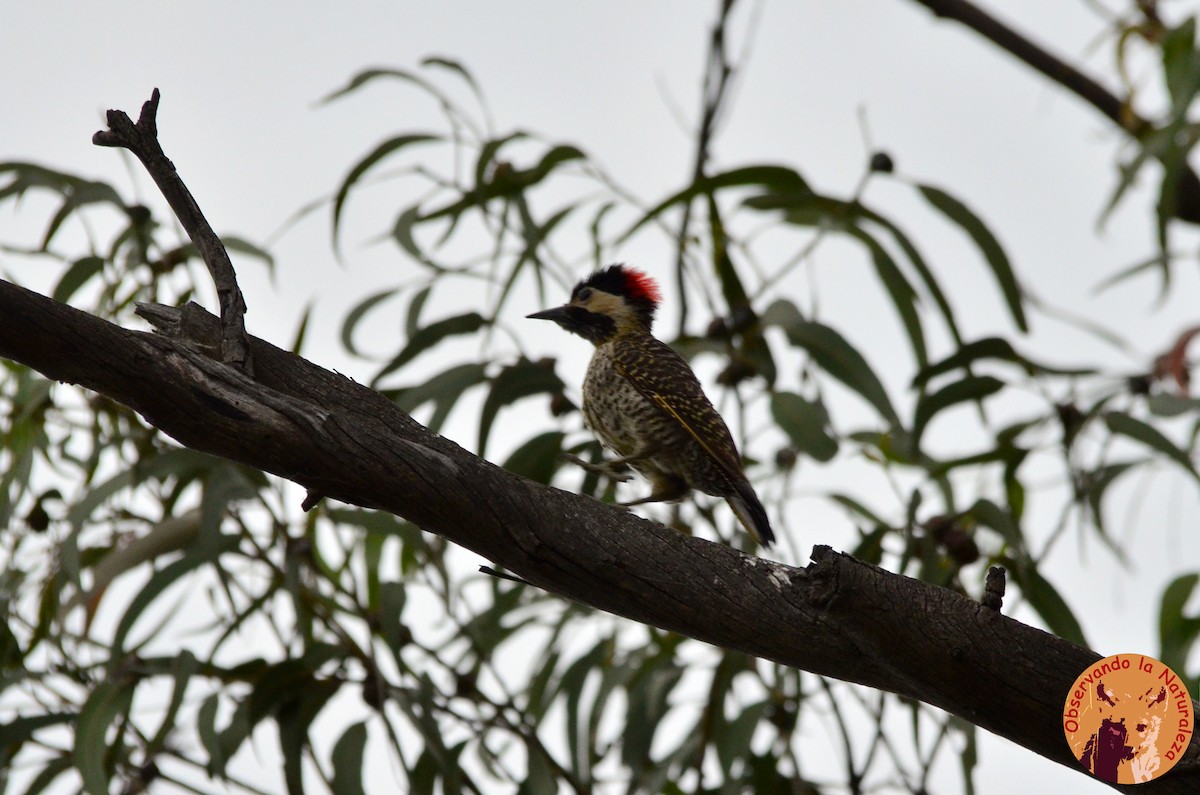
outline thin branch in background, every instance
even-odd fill
[[[721,13],[711,32],[702,92],[704,98],[701,118],[697,136],[697,148],[691,179],[693,184],[704,178],[719,115],[733,70],[726,56],[726,32],[730,13],[737,0],[722,0]],[[683,337],[686,332],[688,309],[685,286],[685,254],[692,218],[693,203],[689,201],[685,205],[677,236],[677,251],[675,273],[678,294],[680,298],[679,324],[677,336]]]
[[[847,721],[826,677],[818,676],[817,681],[829,704],[842,746],[846,771],[847,782],[852,792],[860,792],[860,785],[866,768],[861,772],[855,768],[854,751],[847,725]]]
[[[1023,291],[1026,302],[1047,316],[1089,335],[1109,345],[1136,362],[1144,362],[1148,355],[1138,350],[1128,341],[1102,325],[1079,314],[1052,304],[1025,286]]]
[[[973,30],[1050,79],[1086,101],[1133,138],[1140,141],[1156,129],[1153,124],[1136,113],[1127,100],[1120,98],[1093,79],[967,0],[914,0],[938,16],[956,21]],[[1200,224],[1200,178],[1192,168],[1185,164],[1179,169],[1175,193],[1174,213],[1179,219]]]

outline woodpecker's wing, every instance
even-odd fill
[[[775,539],[766,511],[743,473],[740,458],[727,426],[706,397],[700,384],[687,363],[671,347],[648,335],[625,336],[621,344],[612,346],[613,366],[635,389],[686,430],[724,474],[731,488],[730,492],[723,495],[748,531],[764,546],[769,546]]]
[[[666,344],[651,336],[638,336],[624,339],[624,344],[613,346],[614,367],[634,388],[682,426],[729,478],[731,486],[745,480],[739,455],[727,426],[705,395],[699,382],[685,360]]]

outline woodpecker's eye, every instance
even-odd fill
[[[584,287],[578,291],[576,295],[576,299],[581,302],[585,302],[590,299],[593,293],[593,289],[590,287]]]

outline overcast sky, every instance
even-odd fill
[[[90,145],[109,106],[135,112],[156,85],[164,92],[158,120],[162,143],[216,229],[263,242],[302,206],[330,193],[354,161],[391,133],[435,126],[433,107],[410,88],[379,87],[324,107],[316,101],[370,65],[412,68],[427,54],[458,59],[474,73],[502,130],[520,127],[584,147],[618,181],[649,203],[684,185],[694,153],[676,117],[695,118],[706,33],[716,2],[474,2],[321,3],[9,3],[0,14],[1,160],[26,160],[104,180],[157,202],[154,186],[113,151]],[[875,145],[892,153],[903,175],[946,188],[973,207],[997,233],[1032,292],[1087,316],[1120,324],[1146,358],[1161,350],[1194,317],[1195,272],[1182,273],[1172,301],[1157,309],[1150,281],[1096,296],[1090,291],[1103,277],[1154,254],[1151,202],[1135,194],[1099,234],[1095,224],[1114,182],[1119,139],[1106,120],[961,28],[941,21],[908,0],[772,1],[759,4],[751,53],[737,84],[733,112],[716,145],[717,168],[761,162],[791,163],[820,190],[847,196],[863,171],[863,117]],[[371,224],[351,223],[344,266],[337,265],[329,244],[328,214],[321,211],[273,243],[279,274],[274,286],[254,263],[239,263],[252,332],[286,346],[305,302],[318,298],[307,355],[319,363],[367,379],[373,366],[347,360],[337,340],[338,320],[373,285],[394,285],[407,265],[391,247],[367,245]],[[1090,642],[1102,653],[1157,650],[1157,598],[1169,576],[1196,568],[1195,523],[1180,519],[1196,506],[1195,492],[1175,480],[1143,503],[1138,523],[1117,516],[1122,533],[1137,525],[1153,536],[1135,571],[1122,573],[1094,544],[1079,575],[1077,546],[1056,557],[1048,571],[1079,611]],[[894,184],[872,194],[913,232],[956,298],[981,295],[964,321],[969,339],[1012,330],[975,250]],[[1107,75],[1114,47],[1083,0],[985,2],[1064,56]],[[988,741],[983,750],[978,792],[1007,794],[1017,782],[1029,793],[1109,791],[1001,741]],[[1026,347],[1053,361],[1094,360],[1136,371],[1150,360],[1128,358],[1040,315]],[[856,292],[865,268],[823,270],[824,310],[841,328],[872,324]],[[0,237],[8,241],[47,216],[32,201],[20,216],[0,212]],[[626,259],[661,275],[668,273],[661,247],[635,248]],[[2,259],[0,266],[28,284],[42,277]],[[547,337],[547,352],[575,342]],[[741,35],[749,29],[748,5],[738,18]],[[826,264],[842,250],[831,248],[816,258]],[[885,362],[887,352],[867,349],[869,359]]]

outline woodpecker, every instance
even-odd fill
[[[740,456],[726,424],[714,408],[684,358],[652,335],[652,324],[662,296],[655,281],[641,271],[618,264],[597,271],[576,285],[567,304],[532,314],[528,318],[549,320],[594,344],[595,348],[582,388],[582,409],[587,423],[605,447],[619,456],[598,468],[576,459],[571,460],[615,479],[621,465],[628,465],[652,483],[651,495],[623,505],[683,500],[693,489],[726,499],[740,521],[760,544],[767,547],[775,540],[767,513],[743,472]]]

